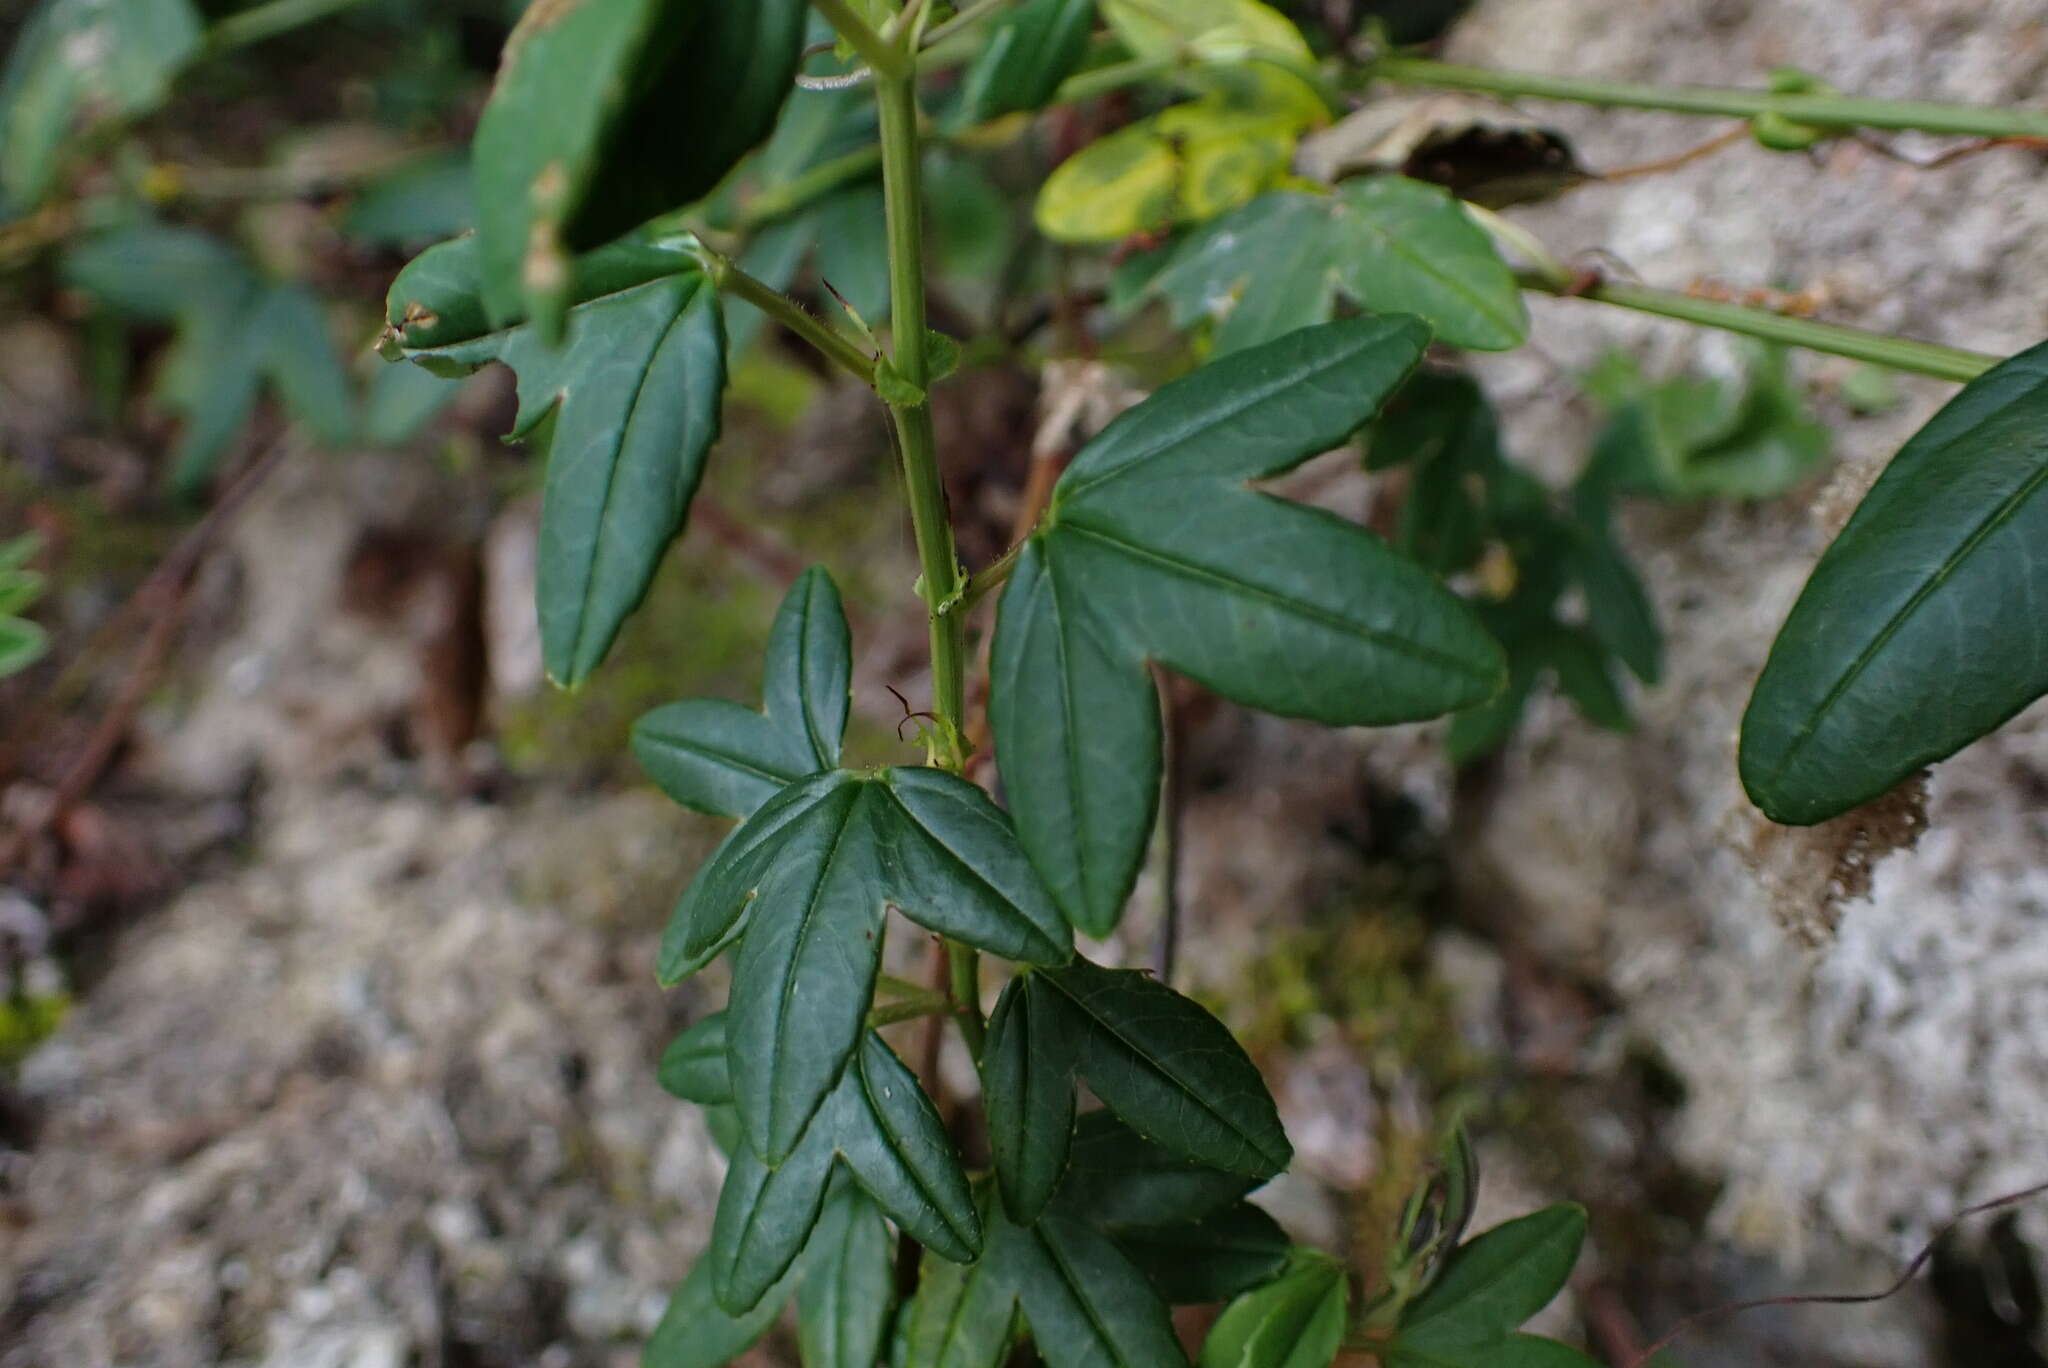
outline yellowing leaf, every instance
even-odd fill
[[[1103,242],[1205,220],[1244,204],[1286,178],[1298,127],[1287,115],[1241,110],[1215,96],[1170,108],[1090,144],[1055,170],[1042,187],[1035,211],[1039,229],[1053,239],[1072,243]]]

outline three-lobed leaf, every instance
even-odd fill
[[[734,1151],[706,1255],[719,1303],[734,1313],[752,1305],[782,1279],[817,1227],[835,1171],[842,1166],[883,1212],[927,1248],[959,1262],[979,1256],[985,1237],[971,1192],[933,1104],[906,1067],[876,1035],[867,1032],[854,1061],[845,1068],[828,1102],[816,1112],[791,1154],[770,1168],[745,1144]]]
[[[1519,285],[1487,235],[1468,219],[1455,199],[1438,187],[1395,175],[1346,180],[1327,196],[1286,190],[1267,194],[1201,228],[1179,247],[1151,282],[1150,291],[1166,299],[1183,327],[1206,317],[1217,320],[1212,344],[1219,354],[1266,342],[1302,326],[1327,320],[1340,296],[1376,312],[1410,313],[1425,320],[1444,344],[1480,350],[1503,350],[1519,345],[1527,336],[1528,320]]]
[[[1824,820],[1878,796],[1919,768],[1948,756],[2000,725],[2048,689],[2048,560],[2039,549],[2048,542],[2048,343],[1999,364],[1963,389],[1895,457],[1819,562],[1775,641],[1742,722],[1739,773],[1752,800],[1773,820],[1802,825]]]
[[[789,784],[838,764],[850,703],[851,639],[837,588],[822,567],[811,567],[800,576],[779,607],[767,646],[761,713],[719,699],[687,699],[658,707],[636,721],[631,746],[643,769],[668,796],[684,806],[706,814],[745,818]]]
[[[729,1047],[738,1084],[736,1100],[754,1150],[770,1163],[781,1163],[832,1086],[859,1036],[879,963],[885,909],[890,905],[942,935],[1019,962],[1057,965],[1071,956],[1071,933],[1047,898],[1017,843],[1008,818],[974,785],[935,770],[898,768],[862,775],[833,770],[789,786],[737,828],[693,882],[663,943],[663,975],[701,962],[737,937]]]
[[[1099,935],[1115,925],[1142,858],[1160,778],[1157,708],[1144,662],[1153,659],[1248,707],[1340,725],[1382,724],[1429,717],[1485,701],[1505,675],[1500,650],[1461,602],[1431,576],[1355,524],[1245,488],[1341,443],[1364,424],[1418,361],[1428,333],[1411,318],[1361,318],[1309,328],[1214,363],[1164,388],[1112,424],[1083,450],[1056,486],[1043,529],[1025,545],[1001,600],[993,649],[991,719],[1018,835],[1059,905],[1076,926]]]

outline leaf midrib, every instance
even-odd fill
[[[1484,685],[1492,680],[1492,675],[1473,670],[1466,662],[1401,636],[1354,622],[1312,603],[1287,597],[1266,587],[1169,555],[1163,549],[1146,546],[1070,515],[1060,523],[1062,529],[1101,542],[1113,550],[1181,578],[1229,593],[1251,598],[1333,632]]]
[[[1052,987],[1056,989],[1100,1030],[1145,1064],[1149,1070],[1164,1078],[1218,1123],[1226,1132],[1236,1135],[1249,1151],[1263,1162],[1271,1162],[1264,1145],[1228,1117],[1207,1099],[1201,1091],[1152,1056],[1066,985],[1050,975],[1039,975]]]
[[[2048,483],[2048,461],[2044,461],[2024,482],[1985,517],[1930,576],[1886,622],[1882,630],[1860,651],[1818,704],[1803,719],[1764,782],[1765,787],[1775,788],[1816,734],[1827,715],[1870,666],[1878,654],[1934,594],[1942,588],[1978,546],[1999,530]],[[1951,448],[1993,420],[1989,418],[1947,443]],[[2037,385],[2030,395],[2048,389],[2048,385]]]

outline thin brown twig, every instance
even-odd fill
[[[1951,1232],[1969,1218],[2011,1206],[2048,1193],[2047,1181],[1964,1208],[1950,1217],[1888,1287],[1874,1293],[1792,1294],[1730,1303],[1689,1315],[1625,1364],[1622,1368],[1644,1368],[1656,1355],[1694,1327],[1709,1320],[1763,1308],[1797,1305],[1856,1305],[1882,1302],[1903,1290],[1920,1271]]]
[[[1985,152],[2001,148],[2018,148],[2048,152],[2048,138],[2036,136],[2006,136],[1975,140],[1947,150],[1931,158],[1920,159],[1902,152],[1886,140],[1865,135],[1855,138],[1859,144],[1889,159],[1920,170],[1939,169]]]
[[[0,871],[14,866],[36,838],[57,826],[89,794],[113,758],[170,654],[190,607],[189,587],[219,536],[260,486],[294,448],[281,439],[237,477],[206,515],[179,540],[109,621],[126,621],[147,612],[150,623],[122,685],[77,756],[63,774],[43,811],[0,843]]]
[[[1618,181],[1669,172],[1714,154],[1747,138],[1750,132],[1749,124],[1740,124],[1680,153],[1647,162],[1627,166],[1596,174],[1595,179],[1602,181]]]

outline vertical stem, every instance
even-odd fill
[[[921,591],[928,610],[934,712],[940,721],[952,766],[960,764],[959,743],[966,723],[964,614],[957,611],[965,585],[954,542],[927,395],[913,404],[890,404],[921,571]],[[913,70],[889,72],[876,68],[891,290],[892,361],[899,376],[922,392],[931,384],[926,321],[918,119]],[[961,1032],[978,1063],[986,1031],[980,1004],[978,955],[971,947],[947,942],[950,980]]]

